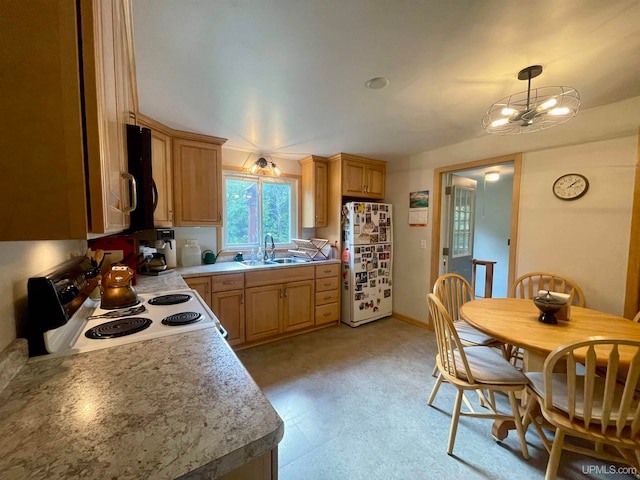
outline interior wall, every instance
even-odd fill
[[[623,314],[635,166],[637,155],[637,136],[529,153],[523,167],[521,193],[517,275],[532,271],[551,271],[566,275],[576,281],[584,291],[587,306],[618,315]],[[553,196],[551,185],[560,174],[572,172],[581,173],[589,179],[590,187],[586,195],[576,201],[560,201]]]
[[[396,219],[394,227],[394,312],[425,322],[429,320],[425,296],[432,284],[430,276],[430,261],[432,222],[425,228],[409,227],[407,223],[409,191],[433,189],[434,168],[515,153],[523,151],[523,163],[516,275],[522,274],[537,265],[573,277],[586,292],[588,306],[622,315],[633,191],[633,181],[637,156],[640,96],[626,101],[580,112],[578,116],[562,126],[528,135],[498,136],[483,133],[477,138],[444,148],[425,152],[402,161],[387,164],[387,201],[394,204]],[[577,202],[564,202],[554,198],[550,186],[559,175],[576,171],[592,179],[590,192]],[[427,250],[420,249],[420,240],[426,240]],[[603,220],[607,231],[597,226]]]
[[[27,279],[32,277],[71,258],[72,254],[76,255],[86,252],[87,242],[80,240],[71,240],[67,241],[38,241],[0,242],[0,290],[3,294],[0,298],[0,352],[16,338],[25,336],[24,330],[28,315],[27,302]]]

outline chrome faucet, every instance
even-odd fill
[[[269,259],[268,255],[268,251],[267,242],[270,237],[271,241],[271,260],[275,260],[275,245],[273,236],[269,233],[268,232],[265,236],[264,244],[264,256],[263,260],[265,261]]]

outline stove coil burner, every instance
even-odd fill
[[[203,318],[202,314],[195,312],[181,312],[164,318],[161,323],[168,326],[178,326],[185,325],[198,322]]]
[[[151,305],[160,306],[165,306],[174,305],[187,302],[193,297],[188,294],[169,294],[152,298],[147,302]]]
[[[85,336],[90,339],[109,339],[133,334],[146,329],[152,324],[152,320],[142,317],[129,317],[108,322],[98,325],[85,332]]]

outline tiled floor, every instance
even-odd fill
[[[354,329],[342,325],[237,352],[239,357],[285,421],[285,435],[279,446],[279,475],[281,480],[430,479],[514,479],[523,480],[543,478],[548,456],[532,427],[527,436],[531,458],[527,461],[522,458],[516,435],[512,434],[501,444],[492,440],[490,420],[462,418],[460,422],[453,457],[445,454],[455,390],[450,384],[442,386],[432,408],[426,404],[434,379],[431,374],[437,349],[433,333],[393,318],[386,318]],[[571,479],[618,479],[635,477],[611,473],[609,464],[564,452],[558,478]]]

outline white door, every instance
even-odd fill
[[[477,181],[452,174],[450,174],[450,185],[445,192],[448,198],[448,234],[447,249],[444,253],[447,257],[447,272],[459,274],[472,284],[473,241],[475,212],[475,202]]]

